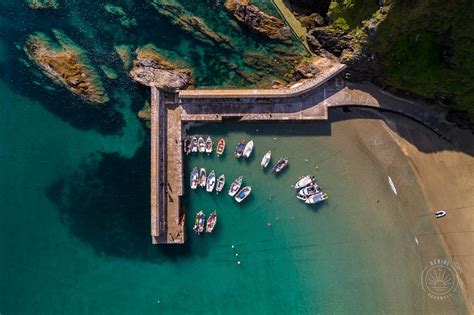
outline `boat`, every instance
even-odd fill
[[[286,157],[282,157],[275,165],[273,168],[272,172],[277,173],[281,172],[288,164],[288,158]]]
[[[207,178],[206,191],[208,192],[212,192],[214,189],[216,183],[216,179],[214,170],[212,170]]]
[[[206,170],[203,168],[201,168],[199,172],[199,184],[201,187],[205,187],[206,185]]]
[[[198,149],[200,153],[204,153],[206,149],[206,144],[204,139],[202,138],[204,137],[199,137],[198,140]]]
[[[191,152],[193,153],[198,152],[198,141],[196,137],[194,135],[191,140]]]
[[[307,175],[306,176],[302,176],[294,186],[295,189],[299,189],[307,186],[316,179],[315,176]]]
[[[190,154],[192,149],[191,144],[191,139],[187,137],[188,138],[185,138],[183,146],[184,146],[184,151],[186,155]]]
[[[236,194],[239,190],[241,186],[243,178],[243,176],[241,176],[232,182],[232,183],[229,189],[229,193],[227,193],[231,196],[235,196]]]
[[[436,212],[435,213],[435,217],[437,218],[441,218],[445,216],[446,216],[446,211],[441,210]]]
[[[205,152],[209,154],[212,152],[213,148],[213,143],[211,137],[208,136],[206,140],[206,143]]]
[[[216,188],[216,193],[217,193],[221,192],[225,184],[225,177],[223,173],[218,179],[217,181]]]
[[[247,158],[249,158],[252,152],[254,144],[253,140],[252,140],[248,142],[245,147],[242,155]]]
[[[303,188],[298,192],[297,197],[299,199],[305,201],[308,197],[316,194],[320,192],[318,184],[315,182],[311,182],[308,186]]]
[[[219,156],[223,154],[225,147],[225,141],[224,139],[220,139],[217,146],[216,151],[217,156]]]
[[[261,168],[263,169],[267,167],[271,160],[271,150],[267,152],[263,157],[261,161]]]
[[[215,226],[217,221],[217,217],[216,210],[214,210],[210,215],[207,220],[206,229],[206,233],[211,233],[213,230]]]
[[[199,173],[197,169],[197,167],[194,167],[191,173],[190,183],[191,185],[191,189],[196,189],[198,185],[199,180],[198,179]]]
[[[396,188],[390,176],[388,176],[388,178],[389,184],[391,188],[395,195],[398,195],[397,192]]]
[[[236,201],[240,203],[241,202],[248,197],[248,196],[251,192],[251,186],[247,186],[243,188],[242,188],[236,196],[234,197]]]
[[[328,199],[328,195],[325,193],[320,191],[320,192],[317,193],[306,198],[305,203],[310,204],[315,204],[323,201],[327,199]]]
[[[243,140],[236,146],[236,149],[234,155],[236,158],[240,158],[242,155],[244,151],[246,142],[247,141]]]
[[[195,233],[199,235],[200,233],[204,232],[205,216],[202,210],[196,214],[195,226],[194,224],[193,231],[194,229]]]

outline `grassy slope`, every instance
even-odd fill
[[[393,5],[385,21],[380,24],[376,36],[370,41],[372,50],[378,58],[381,69],[380,77],[387,84],[395,88],[406,90],[416,94],[431,98],[442,95],[452,97],[453,101],[451,105],[453,109],[469,111],[470,120],[474,121],[474,5],[471,0],[421,0],[413,1],[391,0]],[[353,29],[359,28],[363,20],[368,18],[377,10],[375,0],[338,0],[331,5],[331,16],[338,26]],[[451,41],[454,53],[449,63],[443,61],[443,44],[448,31],[451,30]]]

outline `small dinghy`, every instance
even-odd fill
[[[199,173],[197,169],[197,167],[194,167],[191,173],[190,183],[191,189],[196,189],[198,185],[198,179]]]
[[[286,157],[282,157],[275,165],[273,168],[272,172],[277,173],[281,172],[288,164],[288,158]]]
[[[246,141],[244,140],[242,140],[236,147],[236,149],[234,155],[236,158],[240,158],[242,155],[244,151],[246,145]]]
[[[191,140],[191,152],[193,153],[198,152],[198,141],[196,137],[194,135]]]
[[[442,218],[442,217],[446,216],[446,211],[441,210],[436,212],[435,211],[435,216],[438,220],[438,218]]]
[[[297,197],[299,199],[305,201],[308,197],[316,194],[320,192],[318,184],[315,182],[311,182],[307,187],[303,188],[298,192]]]
[[[235,196],[235,200],[239,203],[241,202],[248,197],[251,192],[251,186],[247,186],[243,188],[239,191],[239,193]]]
[[[206,145],[205,152],[209,154],[213,151],[213,143],[211,137],[208,136],[206,140]]]
[[[218,156],[222,155],[225,149],[225,141],[224,139],[220,139],[217,146],[216,151],[217,156]]]
[[[246,158],[249,158],[252,152],[254,144],[253,140],[252,140],[248,142],[245,147],[243,152],[243,156]]]
[[[213,170],[212,170],[207,178],[206,191],[208,192],[212,192],[214,189],[216,181],[215,175],[215,171]]]
[[[388,181],[391,188],[395,195],[398,195],[396,188],[390,176],[388,176]]]
[[[203,168],[201,168],[199,172],[199,184],[201,187],[205,187],[206,185],[206,170]]]
[[[202,210],[197,213],[194,227],[193,228],[194,232],[199,235],[200,233],[204,232],[205,218],[205,216]]]
[[[183,148],[186,155],[190,154],[192,149],[191,144],[191,139],[187,137],[186,137],[184,141],[184,145],[183,143],[184,148]]]
[[[225,177],[223,173],[218,179],[217,181],[216,188],[216,193],[217,193],[221,192],[225,184]]]
[[[294,186],[295,189],[299,189],[305,187],[315,180],[316,179],[315,176],[307,175],[306,176],[302,176]]]
[[[213,230],[215,226],[217,221],[217,217],[216,210],[214,210],[210,215],[207,220],[206,229],[206,233],[211,233]]]
[[[268,166],[271,160],[271,154],[272,154],[271,150],[267,152],[263,157],[261,161],[261,168],[264,169]]]
[[[327,194],[320,191],[320,192],[317,193],[306,198],[305,203],[310,204],[315,204],[323,201],[329,198]]]
[[[233,196],[237,195],[236,194],[239,190],[241,186],[243,178],[243,176],[241,176],[234,180],[234,181],[231,185],[229,189],[229,193],[228,194],[233,197]]]
[[[204,137],[199,137],[198,140],[198,149],[200,153],[204,153],[206,149],[206,144],[204,139],[202,138]]]

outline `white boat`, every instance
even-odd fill
[[[199,184],[201,187],[205,187],[206,185],[206,170],[203,168],[201,168],[199,172]]]
[[[271,150],[267,152],[263,157],[261,161],[261,167],[262,169],[266,168],[269,164],[271,160],[271,152],[272,154]]]
[[[207,220],[206,229],[206,233],[211,233],[213,230],[215,226],[217,221],[217,217],[216,210],[214,210],[210,215]]]
[[[236,194],[239,190],[241,186],[243,178],[243,176],[241,176],[234,180],[234,181],[231,185],[229,189],[229,193],[228,194],[233,197],[233,196],[237,195]]]
[[[246,145],[243,152],[243,156],[247,158],[249,158],[252,152],[254,144],[253,140],[250,140]]]
[[[194,152],[198,152],[198,141],[196,137],[194,135],[191,140],[191,152],[196,153]]]
[[[305,201],[305,203],[310,204],[315,204],[323,201],[329,198],[327,194],[322,192],[317,192],[319,193],[309,196]]]
[[[288,158],[286,157],[282,157],[275,165],[273,168],[272,172],[274,173],[278,173],[282,171],[288,164]]]
[[[308,186],[303,188],[298,192],[297,197],[299,199],[305,201],[308,197],[316,194],[320,192],[318,184],[314,182],[313,182]]]
[[[234,197],[236,201],[240,203],[241,202],[248,197],[248,196],[251,192],[251,186],[247,186],[243,188],[242,188],[236,196]]]
[[[205,226],[205,216],[202,210],[196,214],[195,224],[193,228],[194,232],[199,235],[200,233],[204,232]]]
[[[445,216],[446,216],[446,211],[441,210],[436,212],[435,213],[435,217],[437,218],[441,218]]]
[[[191,173],[190,183],[191,185],[191,189],[196,189],[198,185],[198,179],[199,173],[197,169],[197,167],[194,167]]]
[[[225,147],[225,141],[224,139],[220,139],[218,143],[216,148],[216,152],[217,156],[219,156],[223,154]]]
[[[208,192],[212,192],[214,189],[216,181],[215,175],[215,171],[213,170],[212,170],[207,178],[206,191]]]
[[[204,153],[206,149],[206,144],[203,138],[201,137],[199,137],[198,140],[198,149],[200,153]]]
[[[217,193],[221,192],[225,184],[225,177],[223,173],[218,179],[217,181],[216,188],[216,193]]]
[[[294,186],[295,189],[299,189],[305,187],[315,180],[316,179],[315,176],[307,175],[306,176],[302,176]]]
[[[388,178],[389,184],[392,190],[395,194],[396,195],[398,195],[397,192],[396,188],[390,176],[388,176]]]
[[[209,154],[213,151],[213,143],[211,137],[208,136],[206,140],[206,145],[205,152]]]

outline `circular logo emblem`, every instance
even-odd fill
[[[443,300],[449,298],[456,289],[458,284],[456,269],[452,266],[448,260],[444,259],[438,259],[431,261],[429,265],[423,270],[421,278],[421,282],[423,290],[427,293],[429,297],[438,300]]]

